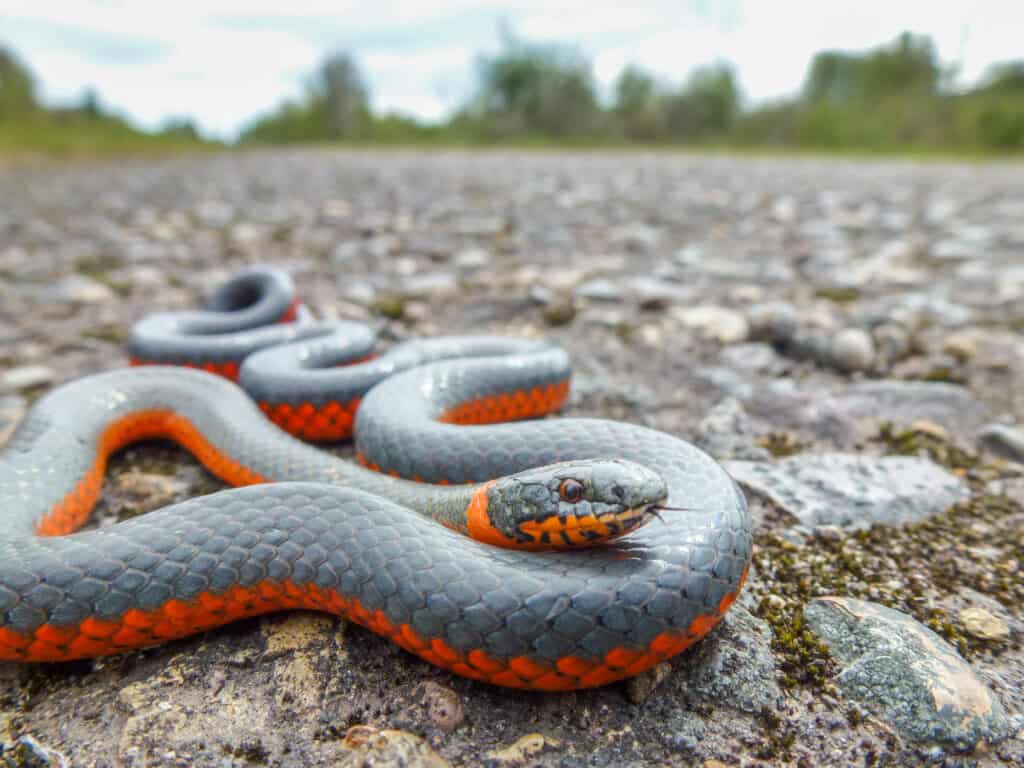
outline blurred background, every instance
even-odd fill
[[[541,0],[489,2],[402,0],[271,3],[259,0],[156,4],[109,0],[66,0],[51,4],[5,0],[0,5],[0,151],[110,151],[234,145],[336,142],[429,145],[623,146],[962,154],[1024,151],[1024,4],[1018,0],[938,3],[926,1],[830,3],[681,0],[623,4],[568,0],[556,9]]]

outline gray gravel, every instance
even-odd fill
[[[0,741],[45,755],[49,749],[85,766],[322,766],[340,764],[607,766],[676,765],[1007,765],[1024,763],[1021,624],[1014,606],[1024,530],[1019,442],[1024,409],[1024,173],[1016,166],[647,154],[343,152],[325,149],[241,153],[0,172],[0,442],[36,396],[61,382],[128,363],[123,342],[132,323],[153,310],[195,306],[220,281],[245,264],[270,263],[289,269],[315,315],[370,322],[388,344],[411,336],[482,332],[551,337],[570,351],[576,372],[567,413],[632,421],[693,439],[730,465],[751,488],[764,564],[727,620],[696,648],[628,685],[565,695],[523,695],[455,678],[338,619],[302,615],[260,619],[126,656],[51,667],[0,665]],[[93,525],[219,488],[219,484],[176,447],[146,443],[116,456]],[[857,605],[858,615],[879,617],[876,629],[832,617],[837,603],[808,603],[807,617],[833,648],[834,668],[823,662],[782,578],[792,578],[806,599],[845,591],[903,607],[959,643],[956,651],[910,619],[897,620],[874,604]],[[926,706],[926,695],[950,673],[991,705],[989,713]],[[887,644],[898,644],[906,661],[863,678]],[[877,535],[883,554],[868,571],[851,551]],[[964,520],[946,509],[958,499],[987,513]],[[856,534],[839,527],[868,520],[894,526]],[[956,453],[982,448],[986,463]]]

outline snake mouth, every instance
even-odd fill
[[[584,515],[550,516],[541,521],[526,521],[517,528],[524,540],[538,548],[565,549],[590,547],[612,541],[638,528],[657,516],[654,504],[645,504],[640,506]]]

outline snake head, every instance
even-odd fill
[[[560,463],[525,471],[487,483],[478,493],[468,514],[470,536],[501,546],[526,549],[562,549],[592,546],[617,538],[649,521],[667,498],[667,485],[659,475],[640,465],[622,460],[588,460]]]

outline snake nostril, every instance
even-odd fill
[[[618,484],[614,484],[611,489],[613,495],[620,500],[624,498],[625,492],[622,486]]]

